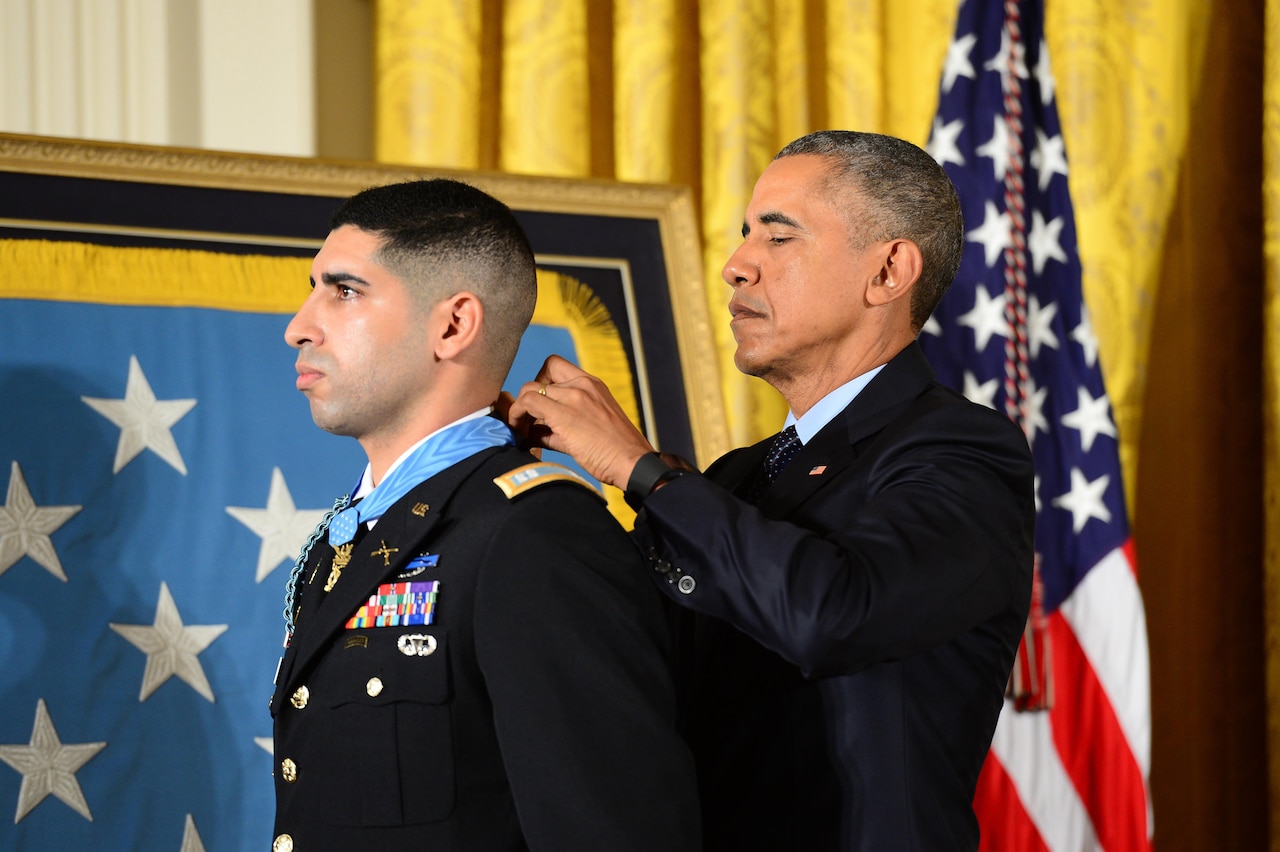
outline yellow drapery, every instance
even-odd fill
[[[1271,743],[1269,768],[1272,850],[1280,849],[1280,747],[1280,714],[1275,709],[1280,706],[1280,0],[1267,0],[1265,8],[1263,111],[1263,195],[1265,280],[1263,310],[1263,375],[1264,529],[1267,671],[1267,703],[1270,708],[1268,731]]]
[[[706,276],[731,442],[740,446],[776,431],[786,407],[769,387],[734,370],[721,267],[740,239],[741,218],[756,178],[781,145],[813,129],[843,127],[893,133],[923,145],[929,134],[941,67],[954,25],[956,0],[584,0],[379,0],[376,4],[376,152],[381,161],[430,166],[690,184],[698,197]],[[1142,1],[1048,3],[1047,36],[1056,74],[1076,206],[1086,291],[1122,443],[1122,457],[1132,506],[1146,352],[1165,227],[1186,134],[1187,108],[1203,51],[1194,34],[1202,31],[1209,6],[1193,0],[1171,0],[1158,10]]]

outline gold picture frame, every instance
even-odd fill
[[[507,203],[525,223],[541,266],[547,256],[558,266],[593,260],[592,225],[637,225],[631,233],[613,234],[610,248],[660,255],[660,275],[651,274],[633,285],[652,304],[629,320],[635,340],[629,342],[629,353],[644,352],[637,362],[638,374],[657,384],[679,383],[683,410],[677,417],[671,399],[647,416],[664,422],[662,449],[692,456],[704,466],[730,448],[702,273],[697,226],[690,189],[678,186],[457,171],[353,162],[319,160],[0,134],[0,239],[17,234],[33,236],[69,228],[80,234],[209,242],[208,228],[180,228],[115,221],[100,212],[92,217],[72,202],[76,180],[90,186],[166,187],[253,195],[266,205],[278,198],[341,199],[369,186],[426,177],[449,177],[467,181]],[[295,254],[313,252],[324,232],[301,235],[287,221],[270,228],[260,221],[240,229],[213,228],[227,244],[296,249]],[[14,184],[19,176],[62,180],[63,200],[31,204],[38,192]],[[557,222],[526,222],[537,217],[568,221],[572,251],[545,245],[557,231]],[[606,265],[636,265],[613,250],[606,252]],[[643,401],[652,396],[648,388],[640,388]],[[669,318],[666,329],[650,328]],[[643,347],[651,337],[661,342]]]

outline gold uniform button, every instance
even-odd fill
[[[302,709],[306,707],[309,700],[309,690],[307,686],[301,685],[293,694],[290,700],[293,706],[298,709]]]
[[[376,697],[382,692],[384,687],[382,681],[377,676],[368,680],[366,687],[368,695],[372,697]]]
[[[281,763],[282,777],[287,783],[293,783],[297,777],[297,767],[294,761],[286,757]]]
[[[290,852],[294,849],[292,837],[288,834],[281,834],[274,839],[272,847],[272,852]]]

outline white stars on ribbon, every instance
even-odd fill
[[[966,163],[957,145],[959,136],[964,127],[963,119],[957,119],[943,126],[940,119],[935,118],[930,139],[927,145],[927,151],[940,166],[944,166],[949,162],[963,167]]]
[[[1062,424],[1079,432],[1082,446],[1085,452],[1089,452],[1098,435],[1106,435],[1112,438],[1117,438],[1117,431],[1109,412],[1110,406],[1108,396],[1104,393],[1095,399],[1084,386],[1078,388],[1078,404],[1076,409],[1061,417]]]
[[[971,310],[957,318],[957,324],[974,329],[975,345],[978,352],[984,351],[993,336],[1008,337],[1008,322],[1005,316],[1005,297],[1003,293],[992,299],[985,286],[979,284],[975,289],[975,304]]]
[[[1066,221],[1061,215],[1046,223],[1039,210],[1033,210],[1032,215],[1032,227],[1027,238],[1027,247],[1032,256],[1034,272],[1038,275],[1042,273],[1047,262],[1050,258],[1066,264],[1068,258],[1060,243],[1060,235]]]
[[[82,401],[121,428],[113,469],[115,474],[145,449],[150,449],[185,476],[187,471],[180,452],[169,429],[197,404],[195,399],[170,400],[163,401],[157,400],[136,357],[131,355],[124,399],[109,399],[82,397]]]
[[[951,42],[945,59],[943,70],[942,89],[943,93],[949,93],[959,77],[975,79],[975,70],[970,59],[970,55],[977,40],[976,34],[970,33]]]
[[[992,268],[1005,250],[1012,246],[1012,230],[1011,221],[1007,213],[1000,212],[993,201],[987,200],[984,206],[984,219],[982,225],[966,234],[966,241],[982,243],[984,250],[984,257],[987,268]]]
[[[1102,500],[1110,481],[1110,476],[1105,474],[1090,482],[1080,469],[1073,467],[1071,471],[1071,488],[1067,493],[1052,500],[1052,505],[1071,512],[1073,520],[1073,532],[1079,534],[1089,519],[1096,518],[1106,523],[1111,521],[1111,513]]]
[[[111,628],[148,656],[138,701],[143,702],[161,685],[175,675],[185,682],[211,703],[216,700],[197,656],[227,629],[227,624],[185,626],[175,605],[167,584],[162,581],[153,626],[110,623]]]
[[[81,510],[82,506],[36,506],[17,461],[12,461],[5,506],[0,507],[0,576],[26,554],[51,574],[64,582],[68,580],[49,536]]]
[[[75,773],[106,746],[105,742],[63,745],[54,726],[42,697],[38,702],[29,743],[25,745],[10,744],[0,745],[0,759],[23,775],[14,822],[18,823],[50,794],[54,795],[87,820],[92,822],[92,816]]]
[[[1037,171],[1039,189],[1043,191],[1049,184],[1054,174],[1068,175],[1068,167],[1066,162],[1064,141],[1061,134],[1049,138],[1041,129],[1036,127],[1037,144],[1030,155],[1030,163]]]
[[[323,518],[327,509],[297,510],[281,470],[274,467],[265,509],[227,506],[225,511],[262,538],[256,572],[256,582],[260,583],[285,560],[293,561],[310,534]]]

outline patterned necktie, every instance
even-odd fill
[[[758,503],[764,494],[803,445],[793,424],[778,434],[774,440],[764,460],[761,475],[753,487],[749,498],[751,503]]]

